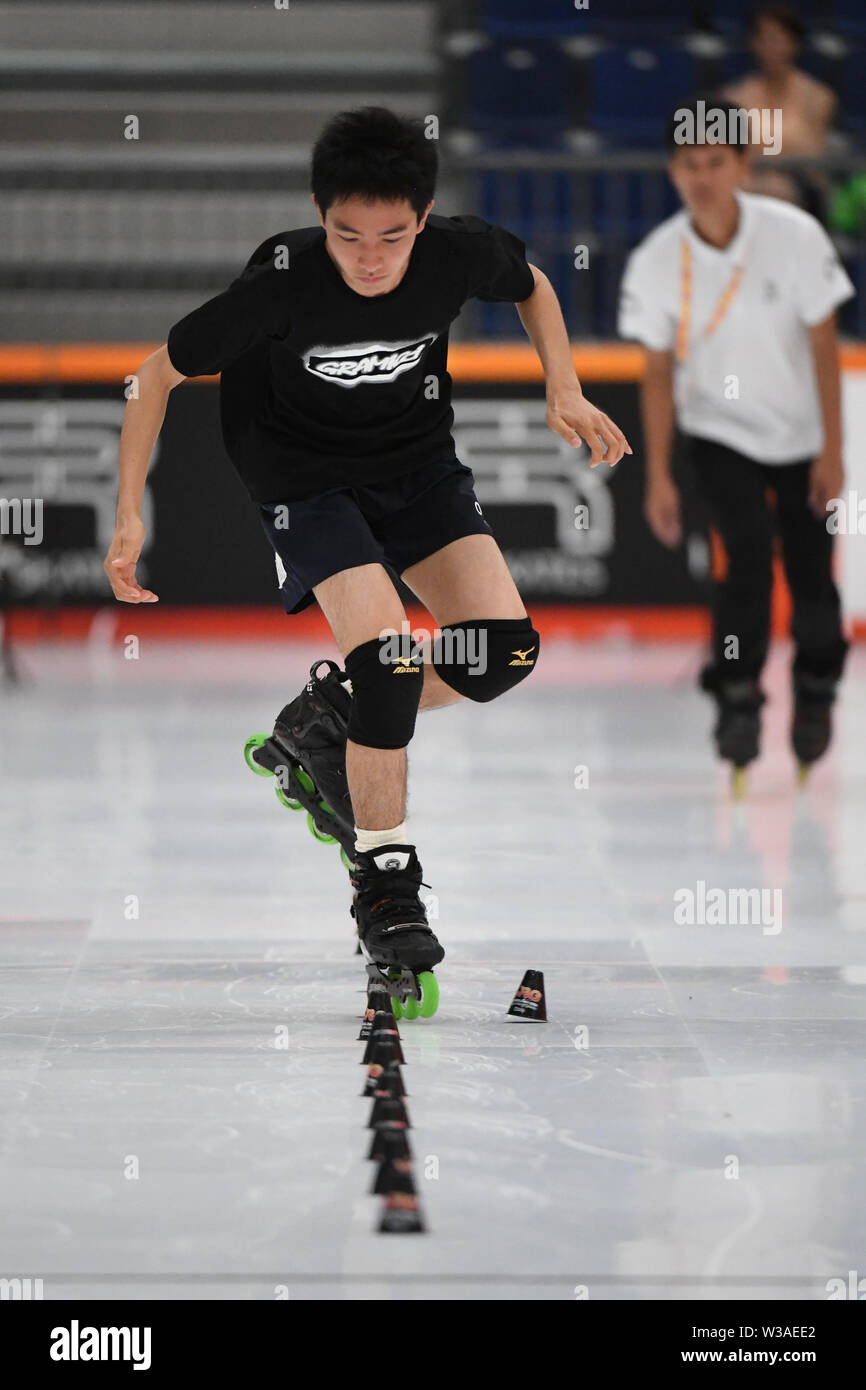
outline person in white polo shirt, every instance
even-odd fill
[[[708,95],[678,106],[669,127],[669,173],[685,207],[651,232],[629,257],[622,281],[619,334],[644,344],[646,361],[640,396],[646,452],[646,518],[659,541],[672,548],[682,541],[680,498],[671,467],[676,423],[712,524],[724,542],[727,575],[714,587],[712,654],[700,680],[719,705],[715,733],[719,756],[734,765],[736,792],[743,789],[743,768],[759,755],[761,675],[769,644],[774,520],[781,537],[784,565],[793,601],[792,635],[794,640],[792,745],[803,771],[825,751],[830,739],[830,710],[847,652],[838,593],[832,577],[832,538],[827,528],[827,502],[841,493],[843,474],[836,308],[855,292],[830,240],[816,218],[785,202],[740,191],[749,169],[749,136],[740,113],[725,98]]]

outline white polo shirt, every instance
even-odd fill
[[[739,192],[740,221],[732,242],[724,249],[714,248],[696,234],[685,209],[652,231],[629,257],[622,282],[618,333],[656,350],[673,350],[677,359],[674,380],[677,423],[683,432],[718,441],[759,462],[783,464],[819,454],[823,444],[823,429],[808,327],[819,323],[855,291],[826,232],[815,218],[785,201]]]

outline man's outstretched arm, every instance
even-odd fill
[[[547,425],[576,448],[584,440],[591,451],[590,465],[594,466],[603,461],[613,465],[632,450],[621,430],[606,414],[590,404],[585,398],[573,364],[571,347],[558,299],[546,275],[535,266],[530,265],[535,283],[533,294],[516,306],[524,327],[541,361],[545,373],[547,408]]]
[[[186,378],[173,367],[168,355],[167,346],[163,345],[148,357],[137,370],[137,396],[130,396],[125,407],[119,450],[119,479],[115,534],[103,565],[115,596],[120,601],[135,603],[157,601],[157,595],[139,585],[135,577],[135,567],[146,536],[141,514],[145,483],[153,449],[163,423],[169,392]]]

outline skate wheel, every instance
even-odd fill
[[[807,784],[811,767],[810,763],[800,761],[798,765],[798,785],[802,788]]]
[[[745,798],[747,784],[746,777],[746,770],[745,766],[736,766],[733,768],[732,781],[732,793],[735,800],[741,800]]]
[[[282,805],[293,811],[301,811],[304,809],[302,804],[287,797],[278,781],[275,789],[277,798]]]
[[[420,1017],[432,1017],[437,1011],[439,1000],[439,992],[438,981],[431,971],[423,971],[416,978],[416,984],[419,990],[420,998],[410,994],[402,1001],[392,995],[392,1004],[395,1018],[404,1018],[412,1021]]]
[[[315,839],[324,844],[334,844],[338,843],[335,837],[319,830],[316,826],[311,812],[307,813],[308,828]]]
[[[342,845],[340,848],[340,855],[343,865],[351,872],[354,868],[354,862],[349,857]],[[360,950],[360,945],[358,949]]]
[[[418,983],[421,989],[421,1000],[419,1005],[414,999],[420,1016],[426,1018],[432,1017],[437,1012],[439,1001],[439,990],[438,981],[433,973],[429,971],[419,973]]]
[[[276,791],[277,797],[281,804],[293,811],[301,811],[305,809],[302,803],[287,796],[283,787],[280,777],[277,777],[277,784]],[[294,777],[307,793],[315,793],[315,786],[308,774],[301,767],[293,767]]]
[[[247,739],[244,748],[244,758],[247,765],[254,774],[265,777],[273,776],[271,770],[261,766],[253,759],[252,754],[254,749],[262,747],[267,740],[267,734],[254,734]]]

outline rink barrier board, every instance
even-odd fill
[[[10,642],[81,642],[91,639],[102,644],[123,640],[134,620],[138,633],[160,641],[231,641],[330,640],[327,625],[321,611],[313,607],[289,619],[273,605],[228,607],[139,605],[120,604],[92,607],[11,607],[0,615]],[[708,612],[702,607],[581,607],[530,603],[529,610],[544,640],[706,642],[710,629]],[[409,606],[406,613],[414,629],[435,627],[435,621],[422,609]],[[788,631],[784,604],[774,606],[773,635],[784,636]],[[866,639],[866,620],[854,620],[849,629],[856,640]]]
[[[103,344],[21,344],[0,346],[0,382],[16,384],[62,382],[97,383],[120,382],[160,345],[156,343],[135,342]],[[530,344],[456,343],[449,347],[448,367],[452,379],[476,382],[543,381],[542,366]],[[643,370],[643,349],[626,343],[574,344],[572,356],[580,380],[639,381]],[[842,343],[841,362],[844,370],[866,371],[866,343]],[[194,382],[214,382],[215,377],[197,377]]]
[[[34,388],[48,384],[118,386],[155,349],[155,343],[111,343],[24,344],[0,346],[0,384]],[[694,606],[694,594],[684,593],[683,604],[652,601],[642,606],[629,603],[558,603],[528,595],[531,611],[553,614],[557,632],[574,637],[590,637],[621,631],[638,640],[693,640],[706,634],[704,609]],[[252,601],[237,609],[221,597],[214,603],[184,603],[178,594],[150,630],[172,637],[242,636],[259,630],[281,635],[286,632],[283,613]],[[530,343],[457,343],[449,349],[449,371],[456,384],[529,387],[544,380],[541,365]],[[625,384],[640,380],[644,350],[630,343],[574,344],[573,361],[581,380]],[[86,637],[93,615],[105,610],[85,598],[80,608],[64,607],[48,622],[52,634]],[[6,610],[8,631],[25,641],[46,633],[45,608],[11,604]],[[788,631],[791,603],[779,558],[774,559],[773,632],[778,635]],[[840,346],[843,369],[866,381],[866,343],[847,343]],[[323,630],[320,614],[294,616],[292,634],[301,636],[307,621],[316,635]],[[865,609],[858,604],[851,634],[859,638],[866,634]],[[717,536],[712,535],[712,571],[717,577],[724,564]],[[216,385],[217,377],[193,378],[193,384]]]

